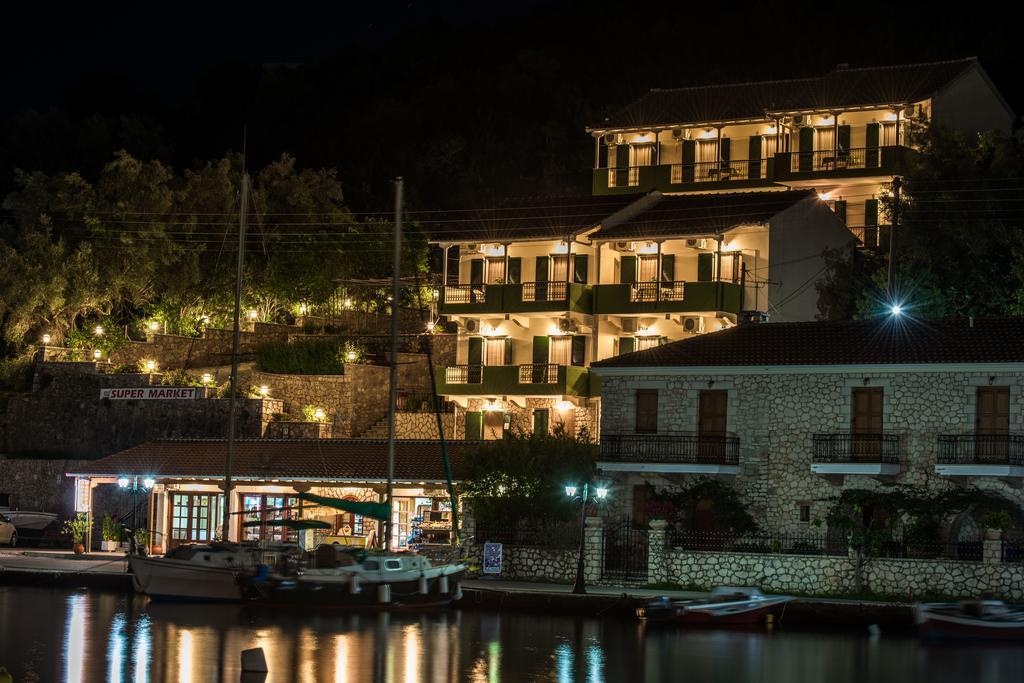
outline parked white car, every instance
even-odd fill
[[[0,544],[5,544],[14,547],[17,545],[17,531],[15,526],[7,516],[0,514]]]

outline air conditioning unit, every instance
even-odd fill
[[[792,121],[793,125],[798,126],[803,125],[804,121],[804,116],[801,114],[797,114],[792,117]]]
[[[467,244],[465,249],[465,253],[472,254],[479,253],[481,245],[477,244]]]
[[[691,248],[700,249],[707,249],[707,238],[696,238],[694,239],[686,239],[686,245]]]
[[[615,243],[615,249],[619,251],[626,252],[630,252],[635,251],[636,245],[635,241],[620,241]]]
[[[615,144],[616,138],[615,134],[608,133],[604,135],[604,140],[607,145]]]
[[[567,334],[571,334],[577,331],[578,327],[574,321],[570,318],[560,318],[558,321],[558,327],[560,332]]]
[[[672,137],[676,140],[680,140],[684,139],[685,134],[683,128],[673,128],[672,131]]]
[[[699,334],[704,332],[704,318],[699,316],[690,316],[682,318],[682,326],[685,331],[690,333]]]
[[[621,320],[622,325],[622,329],[624,333],[635,333],[638,328],[638,319],[631,317],[623,317]]]
[[[915,107],[912,105],[908,105],[903,109],[903,113],[905,117],[913,117],[915,113]]]
[[[480,329],[480,321],[477,319],[468,318],[463,321],[463,325],[467,333],[477,333]]]
[[[787,125],[791,123],[792,121],[792,117],[788,116],[784,116],[780,120],[782,124]]]

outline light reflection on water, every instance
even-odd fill
[[[967,680],[983,683],[1018,679],[1024,666],[1024,647],[925,647],[909,637],[866,638],[860,636],[779,632],[775,634],[647,629],[633,622],[470,611],[438,611],[427,614],[263,614],[232,606],[150,604],[136,596],[43,589],[6,589],[0,599],[0,664],[9,667],[16,681],[143,683],[154,681],[240,681],[240,651],[262,646],[271,672],[265,681],[419,683],[550,681],[558,683],[600,683],[606,681],[828,681],[832,683],[896,680],[938,682]]]

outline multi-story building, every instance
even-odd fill
[[[907,138],[909,122],[931,120],[969,134],[992,129],[1009,131],[1015,116],[975,58],[950,61],[886,67],[850,68],[843,64],[821,77],[654,90],[588,130],[594,138],[593,194],[626,194],[658,190],[670,193],[814,188],[867,246],[885,245],[885,219],[878,200],[894,176],[900,174],[913,150]]]
[[[1024,348],[1018,342],[1024,332],[1024,318],[921,320],[891,318],[882,320],[752,324],[597,363],[592,371],[601,377],[603,402],[599,469],[618,484],[615,498],[639,516],[651,492],[684,485],[698,477],[713,477],[737,489],[757,520],[767,528],[796,531],[824,518],[835,497],[845,488],[878,488],[884,484],[903,484],[934,492],[966,484],[995,493],[1019,507],[1024,476]],[[714,527],[714,520],[694,509],[689,517],[706,531]]]
[[[906,144],[906,121],[931,117],[966,130],[1009,127],[1012,115],[975,60],[873,69],[838,69],[820,78],[653,91],[598,126],[587,129],[595,138],[594,196],[563,198],[465,214],[437,229],[432,238],[446,253],[439,314],[459,324],[457,365],[438,369],[439,392],[457,403],[456,430],[467,438],[495,438],[507,430],[548,430],[560,422],[575,430],[586,424],[592,436],[598,434],[598,384],[586,369],[592,362],[731,326],[742,318],[767,316],[778,322],[812,320],[818,312],[816,282],[825,274],[824,250],[857,243],[879,244],[879,196],[912,151]]]

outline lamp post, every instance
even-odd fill
[[[132,505],[131,512],[131,532],[129,538],[129,554],[134,555],[137,551],[136,545],[137,505],[137,496],[141,493],[148,493],[155,485],[155,480],[150,476],[146,476],[141,479],[137,474],[132,476],[122,476],[118,478],[118,484],[120,488],[130,493]]]
[[[591,482],[587,481],[580,486],[574,485],[565,485],[565,493],[571,499],[580,499],[579,517],[580,521],[580,531],[579,550],[575,580],[571,592],[575,594],[586,594],[584,573],[586,546],[586,532],[585,528],[586,508],[590,498]],[[605,499],[608,493],[608,489],[604,487],[594,487],[594,498],[601,500]]]

